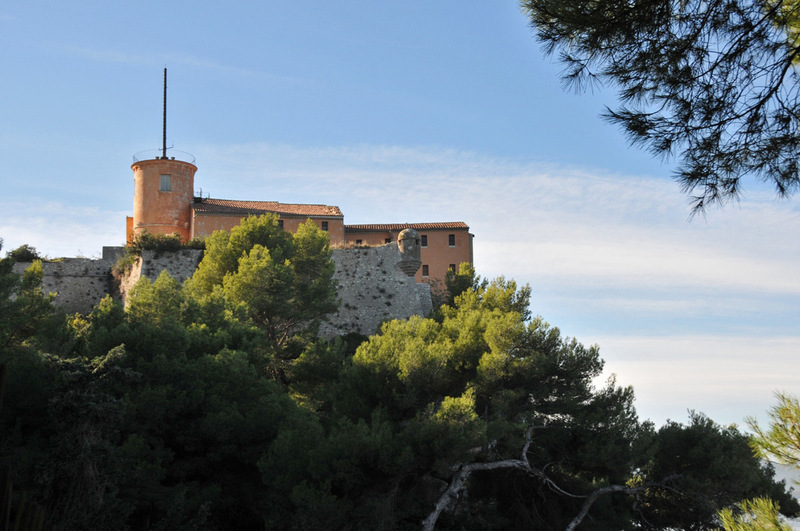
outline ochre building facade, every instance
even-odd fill
[[[300,224],[311,218],[321,229],[329,233],[332,246],[373,246],[396,242],[399,233],[406,228],[416,229],[421,239],[421,266],[415,276],[416,281],[431,283],[435,290],[443,282],[448,268],[456,268],[463,262],[473,264],[473,237],[467,224],[462,221],[394,224],[388,223],[353,225],[345,225],[343,212],[336,206],[313,204],[291,204],[268,201],[233,200],[197,197],[194,192],[194,176],[197,169],[194,163],[162,157],[135,161],[131,167],[134,174],[134,201],[133,216],[127,218],[127,241],[131,241],[135,235],[147,232],[154,234],[178,234],[185,240],[207,237],[216,230],[230,230],[249,215],[276,214],[284,230],[294,233]]]
[[[347,242],[357,245],[378,245],[396,241],[399,234],[405,229],[415,229],[420,235],[421,258],[422,264],[415,276],[416,282],[443,282],[448,269],[456,270],[461,262],[473,263],[472,235],[465,222],[436,222],[432,223],[344,225],[344,229]]]

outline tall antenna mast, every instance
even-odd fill
[[[163,94],[163,123],[162,146],[162,159],[167,159],[166,134],[167,112],[167,69],[165,66],[164,71]]]

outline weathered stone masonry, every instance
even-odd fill
[[[333,249],[335,268],[334,279],[339,299],[339,312],[321,327],[320,336],[328,338],[352,332],[368,335],[375,333],[382,322],[394,319],[405,319],[413,315],[426,315],[431,309],[430,285],[419,284],[399,267],[404,259],[396,242],[377,247],[350,249]],[[141,258],[119,279],[113,278],[112,269],[124,248],[105,247],[101,259],[68,258],[53,262],[44,262],[43,290],[57,293],[55,304],[70,313],[76,312],[86,314],[107,294],[123,302],[134,285],[143,275],[153,282],[164,269],[180,283],[191,276],[202,258],[202,250],[183,250],[175,252],[144,251]],[[21,263],[14,267],[20,274],[31,264]]]
[[[428,284],[416,284],[413,275],[409,276],[400,269],[401,255],[396,244],[391,243],[379,247],[356,249],[337,249],[333,251],[333,260],[336,266],[334,277],[340,302],[338,313],[320,328],[320,336],[328,338],[352,332],[356,332],[368,335],[375,333],[382,322],[394,319],[405,319],[413,315],[426,315],[432,308],[430,288]]]

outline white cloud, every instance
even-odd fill
[[[77,46],[71,46],[66,49],[68,53],[94,61],[110,63],[147,65],[155,64],[159,65],[166,64],[175,66],[180,65],[192,66],[205,70],[210,70],[245,76],[254,76],[267,77],[274,80],[287,81],[295,81],[290,78],[268,74],[260,71],[242,68],[228,64],[223,64],[213,60],[186,54],[177,54],[173,53],[153,57],[107,49],[99,49]]]
[[[107,210],[95,207],[80,207],[57,202],[34,199],[28,202],[6,205],[4,214],[0,219],[0,238],[3,238],[3,254],[23,244],[33,245],[40,252],[50,257],[75,256],[100,257],[103,246],[124,245],[125,237],[125,212]]]
[[[526,161],[504,160],[451,150],[381,146],[311,149],[255,144],[203,148],[206,166],[200,179],[210,179],[212,196],[337,203],[350,223],[466,220],[475,234],[477,269],[499,274],[542,278],[549,282],[590,285],[636,286],[649,289],[669,287],[718,288],[800,294],[800,280],[795,273],[800,254],[795,246],[784,243],[800,239],[800,215],[787,204],[757,195],[736,208],[710,212],[707,218],[688,222],[689,209],[675,183],[654,178],[591,174],[587,169],[557,168]]]
[[[610,283],[618,287],[645,287],[649,290],[691,288],[705,291],[712,288],[790,294],[800,294],[800,279],[796,274],[796,266],[785,257],[764,257],[752,256],[748,253],[728,251],[721,242],[712,247],[710,242],[706,245],[683,241],[663,235],[661,241],[654,241],[647,235],[631,235],[616,240],[612,234],[597,238],[572,232],[568,229],[560,233],[562,239],[549,236],[541,241],[486,241],[482,250],[485,266],[494,271],[512,270],[526,276],[535,276],[549,282],[566,283],[572,286],[593,286]]]
[[[713,419],[722,423],[741,423],[746,416],[762,416],[774,403],[774,391],[785,391],[796,394],[800,391],[800,336],[764,337],[738,336],[689,335],[680,337],[620,336],[603,336],[594,338],[601,347],[601,355],[606,361],[606,374],[616,373],[618,385],[633,385],[640,416],[661,423],[668,418],[679,421],[686,420],[685,412],[691,409],[708,414]]]

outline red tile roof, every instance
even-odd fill
[[[339,207],[315,204],[289,204],[270,201],[247,201],[220,199],[207,198],[191,204],[192,208],[196,214],[205,215],[241,215],[271,213],[293,216],[334,217],[344,217]]]
[[[411,228],[417,230],[447,230],[460,229],[469,230],[467,223],[460,222],[443,222],[421,223],[385,224],[372,224],[350,225],[344,225],[345,232],[384,232],[399,231],[407,228]]]

